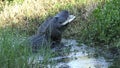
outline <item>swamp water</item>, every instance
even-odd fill
[[[77,40],[70,40],[62,39],[63,44],[64,42],[65,48],[69,48],[69,53],[65,54],[64,55],[51,58],[49,60],[54,62],[55,60],[55,65],[51,65],[49,64],[44,67],[39,66],[41,67],[38,68],[108,68],[111,64],[111,62],[105,60],[107,59],[103,58],[105,57],[99,56],[96,58],[95,59],[94,55],[96,52],[95,48],[87,46],[88,45],[82,44],[80,46],[76,46],[79,44],[75,41]],[[33,64],[35,64],[41,62],[43,59],[44,58],[40,56],[36,56],[38,57],[33,60],[34,61]],[[30,62],[32,58],[29,58],[29,62]],[[37,68],[33,66],[32,66],[32,68]]]

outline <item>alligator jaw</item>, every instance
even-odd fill
[[[69,15],[69,16],[66,21],[61,24],[64,25],[65,25],[69,23],[75,19],[75,16],[73,15]]]

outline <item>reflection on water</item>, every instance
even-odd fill
[[[108,68],[110,65],[110,63],[105,61],[104,57],[100,56],[96,58],[92,56],[97,52],[95,52],[95,48],[89,47],[83,44],[80,45],[82,46],[76,46],[79,44],[75,41],[77,40],[67,40],[63,39],[62,41],[65,45],[65,47],[70,47],[69,54],[64,56],[60,56],[52,58],[49,60],[55,61],[64,59],[64,61],[58,62],[56,66],[51,67],[53,68]],[[48,67],[49,68],[51,68],[50,65],[48,65]]]

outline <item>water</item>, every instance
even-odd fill
[[[95,59],[94,54],[96,53],[95,50],[96,52],[95,48],[89,47],[87,45],[83,44],[80,45],[82,46],[76,46],[79,44],[75,41],[77,40],[67,40],[63,39],[62,41],[65,45],[65,47],[70,47],[69,54],[67,55],[55,57],[48,59],[51,61],[52,60],[53,61],[64,60],[60,62],[57,62],[57,64],[51,68],[103,68],[108,68],[110,66],[110,62],[107,62],[104,57],[100,56],[96,58]],[[39,60],[40,60],[44,59],[40,56]],[[50,68],[52,67],[49,66],[51,65],[46,66],[49,68]],[[37,62],[38,59],[37,59],[33,62]]]

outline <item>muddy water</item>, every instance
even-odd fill
[[[89,47],[84,44],[81,44],[81,46],[76,46],[79,44],[74,40],[66,40],[64,39],[63,41],[65,45],[66,43],[66,46],[71,46],[70,52],[68,56],[67,56],[69,59],[70,60],[66,63],[57,63],[59,64],[55,67],[57,68],[61,68],[59,67],[64,68],[108,68],[110,64],[109,62],[105,62],[107,61],[103,58],[105,57],[100,56],[96,58],[95,59],[94,55],[96,52],[95,53],[95,48]]]
[[[87,45],[83,44],[79,44],[75,41],[77,40],[67,40],[63,39],[62,41],[65,45],[65,47],[70,48],[69,50],[69,54],[61,56],[57,56],[57,57],[50,58],[50,60],[55,61],[62,60],[64,61],[57,62],[57,64],[53,66],[51,67],[53,68],[108,68],[109,67],[111,63],[106,61],[104,57],[100,56],[96,58],[95,59],[94,54],[96,53],[95,50],[96,52],[95,48],[89,47]],[[47,68],[51,68],[50,66],[52,65],[47,65]],[[40,58],[42,58],[41,56]],[[78,46],[79,45],[81,46]]]

